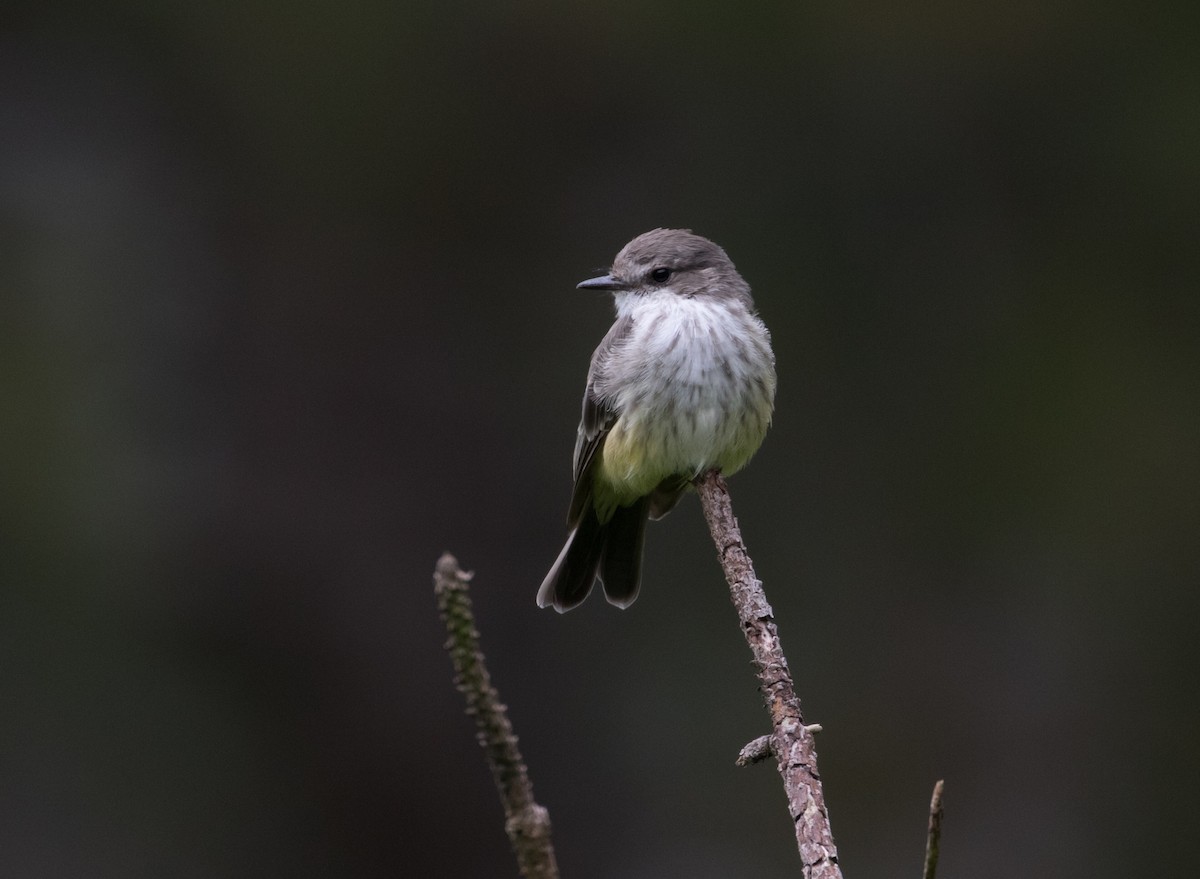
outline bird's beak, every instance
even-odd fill
[[[611,275],[605,275],[583,281],[577,285],[577,289],[600,290],[619,290],[624,289],[628,286]]]

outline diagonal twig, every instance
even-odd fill
[[[558,871],[550,834],[549,812],[534,800],[532,787],[507,712],[491,682],[479,644],[479,635],[475,627],[468,590],[471,574],[462,571],[454,557],[446,552],[437,562],[434,579],[438,607],[449,636],[446,645],[456,672],[455,684],[466,698],[468,714],[474,717],[477,728],[477,738],[486,753],[506,814],[505,828],[517,859],[521,875],[529,879],[558,879]]]
[[[934,787],[930,805],[930,809],[925,860],[923,874],[923,879],[935,879],[936,870],[939,854],[941,826],[944,811],[943,802],[944,780],[938,780]]]
[[[785,789],[806,879],[842,879],[817,766],[813,731],[804,725],[799,701],[780,642],[773,614],[752,565],[733,512],[726,483],[718,471],[710,471],[695,482],[704,512],[730,588],[731,596],[751,652],[772,724],[770,742]]]

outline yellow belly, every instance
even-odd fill
[[[729,476],[741,469],[758,449],[770,423],[770,400],[753,401],[731,414],[707,407],[673,418],[660,411],[648,417],[620,416],[606,438],[594,477],[594,497],[603,522],[614,506],[626,506],[651,493],[664,479],[677,476],[692,478],[709,469],[716,468]]]

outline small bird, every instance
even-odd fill
[[[582,603],[599,577],[608,602],[624,609],[633,603],[639,592],[646,521],[666,516],[697,477],[714,468],[729,476],[741,469],[758,449],[771,421],[777,379],[769,332],[756,314],[749,287],[721,247],[691,231],[659,228],[634,238],[618,254],[608,274],[578,283],[578,289],[611,291],[614,296],[617,319],[592,356],[573,459],[574,486],[567,519],[569,537],[538,591],[537,604],[563,612]]]

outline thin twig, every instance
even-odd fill
[[[935,879],[936,870],[939,854],[939,849],[941,826],[944,811],[943,802],[944,780],[938,780],[935,785],[931,799],[925,860],[924,864],[923,879]]]
[[[773,755],[771,736],[763,735],[753,740],[742,748],[735,762],[737,766],[743,767],[766,760]]]
[[[813,732],[805,726],[800,705],[780,642],[773,616],[734,518],[727,486],[719,473],[713,470],[698,479],[696,485],[744,633],[750,647],[772,724],[771,745],[785,789],[806,879],[842,879],[817,767]]]
[[[516,856],[521,875],[530,879],[557,879],[558,871],[550,836],[549,811],[535,802],[531,783],[504,706],[492,685],[479,644],[468,592],[468,584],[472,575],[461,570],[455,558],[447,552],[439,560],[434,573],[435,592],[439,610],[449,636],[446,646],[456,671],[455,683],[467,700],[467,713],[475,718],[478,739],[486,754],[506,815],[505,828]]]

